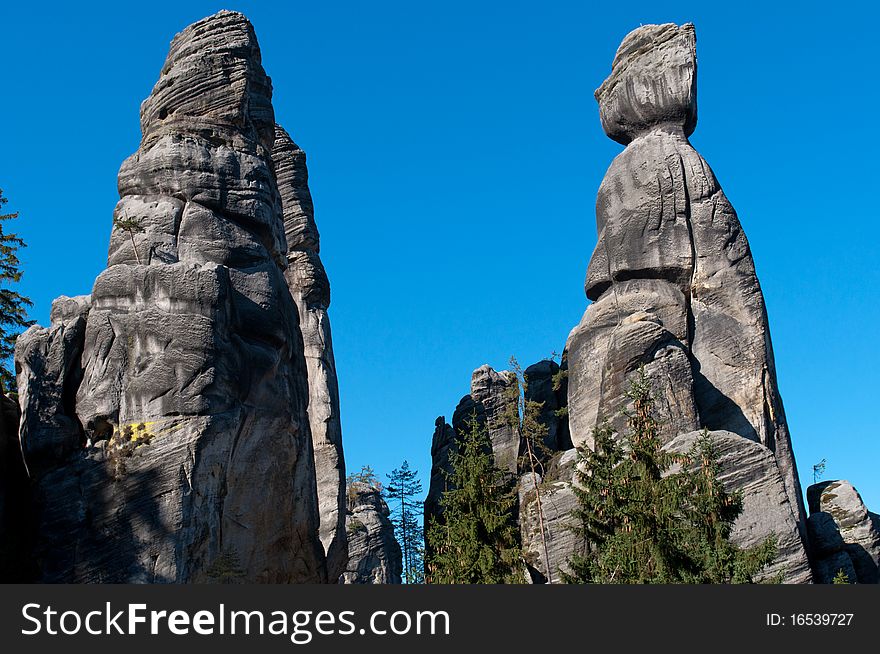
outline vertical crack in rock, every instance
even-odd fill
[[[588,269],[585,290],[592,303],[568,338],[565,357],[569,367],[569,415],[572,444],[591,446],[592,429],[606,417],[619,432],[625,425],[620,413],[630,381],[642,366],[654,385],[656,404],[666,443],[706,427],[725,439],[740,438],[740,446],[729,448],[756,472],[748,478],[762,478],[763,490],[785,503],[779,516],[761,518],[760,503],[748,502],[733,537],[747,543],[774,530],[785,545],[780,559],[788,581],[809,580],[803,501],[776,380],[765,305],[746,237],[735,213],[709,167],[687,140],[697,123],[695,34],[692,24],[642,26],[625,37],[613,61],[611,74],[596,92],[602,126],[608,136],[627,147],[614,159],[599,188],[596,211],[599,239]],[[766,449],[769,459],[750,452],[755,447]],[[730,474],[731,483],[746,483],[746,477]]]
[[[90,299],[72,300],[49,330],[31,329],[19,340],[16,356],[23,411],[21,433],[25,459],[32,472],[37,580],[51,582],[209,582],[234,576],[243,582],[327,582],[326,560],[319,538],[318,496],[309,415],[309,385],[298,311],[287,285],[288,249],[272,154],[275,132],[271,82],[262,67],[259,47],[251,24],[239,13],[224,11],[191,25],[175,37],[152,93],[141,105],[142,140],[139,149],[123,163],[118,175],[119,200],[113,218],[134,228],[111,230],[107,268],[96,279]]]
[[[283,211],[288,265],[285,276],[293,298],[298,308],[309,384],[308,413],[313,443],[320,519],[320,537],[326,554],[329,580],[335,580],[342,574],[348,559],[345,523],[345,470],[341,430],[338,386],[328,310],[330,302],[330,285],[319,255],[320,243],[308,181],[305,152],[294,143],[287,132],[276,125],[272,154]]]

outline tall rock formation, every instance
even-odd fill
[[[453,429],[459,434],[468,432],[470,419],[474,419],[486,428],[492,448],[495,465],[502,470],[512,474],[516,474],[520,445],[519,432],[511,421],[511,414],[516,411],[518,383],[514,374],[508,371],[497,372],[488,365],[484,365],[473,371],[471,380],[470,393],[461,399],[453,414]]]
[[[457,450],[455,430],[446,421],[444,416],[439,416],[435,421],[435,428],[432,439],[431,451],[432,463],[428,492],[424,504],[424,524],[426,531],[431,523],[432,518],[437,517],[441,514],[440,500],[448,485],[447,475],[451,472],[450,455]]]
[[[738,525],[756,520],[761,528],[749,529],[749,534],[795,529],[800,551],[790,562],[786,579],[801,581],[809,577],[805,554],[806,532],[802,498],[785,416],[778,390],[765,305],[748,243],[736,214],[707,163],[687,141],[697,121],[695,33],[692,24],[642,26],[625,37],[614,59],[611,74],[596,92],[602,126],[609,137],[627,147],[613,161],[599,189],[597,201],[598,242],[588,268],[585,289],[592,303],[568,338],[566,356],[569,372],[569,417],[573,445],[592,444],[591,430],[606,417],[618,428],[630,379],[643,366],[653,383],[666,441],[702,428],[741,438],[740,454],[746,459],[761,458],[762,477],[772,486],[776,475],[781,479],[786,507],[779,510],[792,518],[780,524],[745,513]],[[768,460],[753,452],[755,446],[767,451]]]
[[[39,567],[38,580],[50,582],[206,582],[218,561],[235,561],[248,582],[326,582],[326,561],[318,534],[319,521],[313,448],[308,416],[309,386],[298,310],[284,277],[289,255],[273,161],[275,130],[271,82],[263,70],[254,29],[243,15],[225,11],[195,23],[175,37],[155,88],[141,106],[142,144],[122,165],[107,269],[96,279],[91,297],[55,302],[50,329],[32,328],[19,339],[16,353],[22,409],[21,442],[34,496],[33,551]]]
[[[511,411],[516,411],[517,378],[509,371],[496,372],[490,365],[483,365],[473,372],[471,380],[471,392],[463,397],[455,409],[451,428],[442,416],[436,419],[432,445],[432,464],[429,490],[425,502],[425,525],[429,524],[432,518],[441,515],[440,498],[447,487],[447,476],[451,471],[449,456],[456,448],[456,438],[470,430],[470,421],[474,419],[487,430],[496,466],[513,476],[517,472],[520,449],[520,439],[518,431],[510,421]]]
[[[348,537],[349,559],[339,581],[348,584],[400,584],[402,575],[402,557],[400,545],[395,538],[393,525],[389,517],[390,511],[378,487],[365,483],[354,481],[348,487],[347,516],[344,524]]]
[[[529,467],[520,465],[523,446],[518,428],[510,422],[511,415],[516,415],[519,389],[516,375],[508,371],[497,372],[486,364],[472,372],[471,393],[462,398],[455,410],[451,426],[441,417],[437,418],[431,448],[432,464],[429,490],[425,502],[425,525],[441,514],[440,499],[448,486],[447,476],[451,471],[449,457],[456,449],[456,440],[469,430],[469,421],[473,416],[487,431],[495,465],[509,474],[512,486],[518,491],[518,501],[515,508],[516,518],[519,522],[528,581],[543,583],[549,578],[558,581],[557,568],[565,566],[565,560],[579,546],[578,539],[567,527],[570,512],[575,506],[576,500],[570,484],[576,452],[572,448],[565,411],[567,404],[565,379],[559,375],[560,365],[545,359],[528,367],[523,371],[525,399],[542,405],[538,419],[547,429],[543,451],[538,453],[542,463],[534,480]],[[537,511],[536,480],[541,494],[544,529],[544,539],[539,527],[542,521]],[[550,559],[553,574],[547,575],[546,558]],[[545,540],[547,546],[547,558],[544,552]]]
[[[867,510],[857,490],[848,481],[828,481],[810,486],[807,491],[810,514],[808,521],[813,562],[818,583],[832,583],[839,571],[843,570],[851,583],[870,584],[880,584],[880,516]]]
[[[345,524],[346,500],[345,466],[342,445],[338,387],[328,311],[330,300],[330,285],[319,255],[320,243],[309,186],[305,152],[296,145],[285,130],[276,125],[272,154],[283,211],[288,266],[284,274],[298,310],[309,383],[308,413],[314,451],[320,519],[320,537],[327,557],[328,579],[335,580],[342,574],[348,557]]]

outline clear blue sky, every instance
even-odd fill
[[[119,164],[139,146],[138,108],[156,80],[172,36],[189,23],[223,8],[243,10],[256,26],[266,69],[274,80],[276,117],[307,152],[324,260],[333,288],[331,315],[340,381],[345,449],[349,471],[368,463],[384,474],[405,458],[427,478],[434,418],[451,412],[468,387],[471,370],[485,362],[502,369],[513,353],[526,365],[559,350],[586,307],[582,283],[595,240],[594,194],[612,158],[621,150],[602,133],[592,92],[608,73],[619,40],[640,23],[693,21],[698,32],[699,124],[691,141],[715,169],[749,236],[768,307],[780,383],[803,484],[809,485],[812,464],[827,457],[827,478],[849,478],[874,510],[880,512],[880,437],[877,430],[878,292],[877,105],[876,9],[865,4],[739,3],[679,2],[674,12],[655,2],[243,2],[187,2],[109,3],[6,2],[0,15],[0,186],[21,216],[16,227],[27,242],[22,290],[35,301],[32,317],[46,325],[52,298],[88,292],[105,264]]]

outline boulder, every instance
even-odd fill
[[[642,133],[659,124],[671,124],[689,136],[693,131],[697,120],[695,31],[691,23],[679,27],[672,24],[642,26],[626,36],[619,47],[612,64],[612,72],[595,93],[599,106],[602,126],[609,137],[625,145]]]

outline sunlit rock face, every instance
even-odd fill
[[[625,37],[613,61],[611,73],[596,92],[601,122],[609,137],[627,146],[613,161],[600,186],[596,206],[598,241],[587,271],[585,291],[592,303],[568,338],[565,359],[569,370],[568,405],[572,444],[592,446],[592,430],[605,419],[619,432],[626,422],[621,412],[630,382],[643,368],[651,381],[664,442],[703,428],[740,437],[745,462],[761,460],[760,473],[767,488],[776,486],[769,477],[780,476],[786,507],[792,517],[776,524],[747,510],[741,521],[752,536],[773,531],[795,529],[788,560],[799,562],[786,573],[790,582],[810,579],[805,557],[806,534],[803,504],[786,420],[778,390],[765,305],[749,246],[736,214],[710,168],[688,141],[697,121],[695,33],[692,24],[643,25]],[[769,459],[750,452],[756,446],[764,449]]]
[[[847,480],[835,480],[815,484],[806,489],[810,511],[809,522],[811,553],[818,583],[832,583],[842,571],[849,583],[870,584],[880,583],[880,515],[869,512],[859,493]]]
[[[282,204],[287,247],[287,267],[285,277],[298,309],[309,383],[308,413],[313,444],[320,519],[320,537],[327,557],[328,579],[338,579],[345,568],[348,557],[345,524],[346,506],[345,491],[346,487],[338,386],[328,310],[330,302],[330,284],[319,254],[320,243],[308,181],[305,151],[298,147],[284,129],[276,125],[272,155]]]
[[[17,363],[23,391],[22,443],[33,480],[35,503],[34,549],[42,581],[109,582],[208,582],[231,575],[245,582],[326,582],[327,566],[319,535],[318,499],[309,415],[309,383],[298,309],[287,285],[288,247],[272,152],[276,137],[270,80],[263,69],[254,29],[242,14],[224,11],[195,23],[175,37],[155,88],[141,106],[142,141],[138,150],[122,164],[107,269],[97,277],[90,299],[63,309],[49,330],[32,329],[18,342]]]

